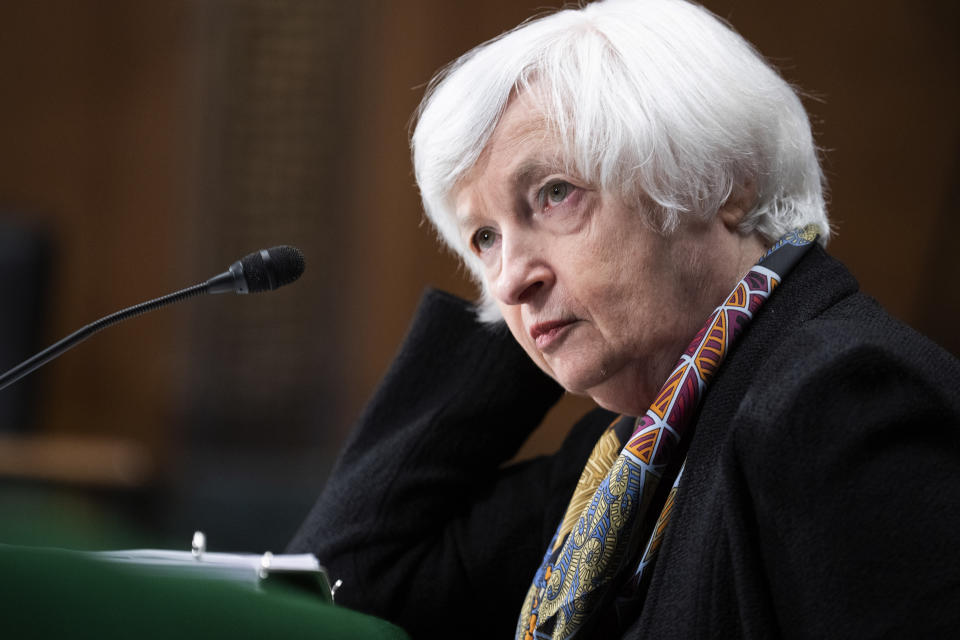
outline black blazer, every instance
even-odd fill
[[[814,247],[772,295],[723,364],[705,396],[674,510],[642,609],[629,613],[617,635],[624,638],[925,637],[948,635],[960,627],[960,362],[891,317],[858,290],[856,281],[840,263]],[[556,455],[504,467],[562,390],[537,370],[504,328],[477,325],[467,304],[445,293],[429,292],[398,355],[353,432],[320,499],[291,543],[290,551],[312,551],[344,584],[337,601],[401,624],[414,637],[505,638],[513,635],[523,598],[597,437],[615,415],[599,409],[576,424]]]

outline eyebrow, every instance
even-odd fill
[[[510,181],[514,193],[526,195],[526,191],[530,185],[538,181],[544,176],[558,170],[556,164],[537,159],[529,159],[522,162],[513,172]],[[480,216],[475,215],[472,207],[466,215],[461,215],[455,211],[457,224],[461,232],[468,231],[479,225]]]
[[[475,208],[471,205],[466,214],[461,214],[461,207],[454,207],[454,215],[457,228],[460,235],[462,235],[471,231],[479,225],[480,216],[475,213]]]
[[[532,183],[538,181],[540,177],[558,170],[553,163],[548,163],[541,160],[529,159],[520,164],[514,172],[511,180],[515,189],[520,190],[524,189]]]

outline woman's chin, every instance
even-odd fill
[[[568,393],[590,397],[598,406],[617,413],[638,416],[646,412],[652,400],[650,393],[646,392],[641,385],[632,380],[622,372],[610,373],[606,371],[592,369],[580,371],[575,370],[558,372],[554,369],[555,378]]]

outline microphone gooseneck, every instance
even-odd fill
[[[187,288],[150,301],[145,302],[114,313],[89,324],[57,342],[0,376],[0,391],[12,384],[91,336],[107,327],[120,322],[128,318],[143,314],[165,305],[206,293],[206,283]]]
[[[0,390],[4,389],[101,330],[119,322],[176,302],[200,295],[232,291],[239,294],[277,289],[298,279],[306,267],[302,252],[291,246],[280,246],[250,254],[233,264],[227,271],[204,282],[119,311],[98,320],[71,334],[11,369],[0,376]]]

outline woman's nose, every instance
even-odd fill
[[[509,305],[521,304],[529,301],[539,293],[543,293],[552,286],[555,276],[545,256],[545,246],[536,237],[523,234],[505,234],[501,239],[501,263],[499,272],[491,288],[494,295],[500,302]]]

